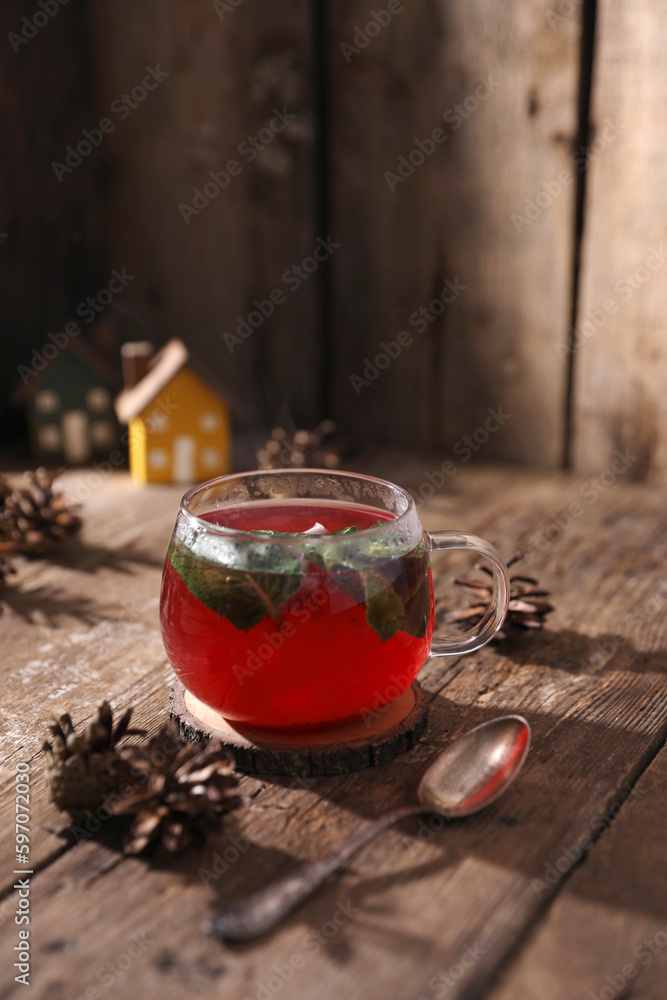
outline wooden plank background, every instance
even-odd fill
[[[667,887],[667,868],[664,857],[665,785],[667,778],[667,751],[662,750],[630,791],[622,810],[611,809],[597,817],[605,835],[582,867],[574,873],[541,922],[529,936],[522,954],[514,959],[503,972],[497,986],[489,992],[487,1000],[513,1000],[517,997],[539,996],[541,1000],[560,1000],[564,997],[589,998],[609,994],[610,985],[620,996],[656,1000],[664,996],[667,973],[665,894]]]
[[[372,19],[366,2],[331,5],[329,25],[332,96],[332,225],[343,245],[333,262],[333,327],[342,334],[336,345],[336,400],[347,427],[360,427],[379,440],[449,449],[488,420],[488,409],[502,405],[510,420],[484,444],[484,456],[555,467],[562,459],[567,371],[565,356],[557,356],[553,344],[569,323],[575,188],[570,152],[577,128],[578,48],[579,17],[572,15],[556,33],[545,18],[551,1],[506,3],[496,9],[482,1],[408,5],[361,50]],[[363,375],[365,362],[405,329],[415,340],[386,372],[356,394],[348,376]],[[560,192],[535,221],[525,218],[525,203],[544,196],[543,183]],[[464,290],[443,307],[440,302],[423,317],[417,311],[439,297],[447,278]],[[437,147],[429,137],[439,126],[446,137]],[[558,177],[569,169],[572,181],[562,188]],[[397,174],[401,158],[408,161],[403,178]],[[340,50],[357,38],[359,51]]]
[[[205,0],[91,0],[85,18],[70,4],[22,50],[4,60],[0,95],[6,141],[0,152],[0,230],[15,233],[2,241],[3,326],[13,341],[5,383],[57,320],[115,266],[137,275],[113,311],[123,337],[183,336],[232,398],[240,427],[267,431],[277,420],[300,423],[332,414],[354,444],[433,447],[445,458],[465,454],[461,440],[478,432],[474,456],[555,468],[571,461],[580,473],[602,472],[620,449],[638,453],[631,476],[661,481],[667,468],[664,398],[667,285],[663,278],[665,119],[664,15],[649,1],[512,0],[496,10],[487,0],[394,1],[382,10],[364,0],[328,2],[248,0],[235,4]],[[158,63],[169,76],[61,186],[53,179],[50,162]],[[178,208],[233,158],[242,171],[186,225]],[[286,298],[249,338],[230,352],[223,339],[277,289]],[[275,106],[297,118],[249,163],[238,146],[268,124]],[[311,255],[318,237],[338,244],[330,260],[292,290],[282,275]],[[20,24],[21,5],[11,2],[0,14],[6,34]],[[412,340],[394,360],[382,352],[403,330]],[[485,435],[488,409],[509,414],[499,431]],[[441,309],[437,299],[446,280],[460,291]],[[591,63],[584,24],[596,27]],[[59,104],[56,117],[43,104],[42,91]],[[577,221],[577,193],[584,191],[583,218]],[[592,78],[591,114],[585,96]]]
[[[499,87],[451,136],[446,164],[440,179],[437,202],[443,209],[441,229],[444,259],[469,287],[445,332],[443,358],[438,375],[441,391],[439,436],[447,447],[484,424],[488,409],[501,406],[510,416],[503,428],[482,445],[481,456],[555,468],[562,462],[567,374],[565,362],[554,353],[553,344],[569,321],[576,177],[570,156],[578,126],[577,105],[579,78],[580,8],[554,30],[547,19],[554,0],[528,3],[518,0],[492,7],[480,0],[471,3],[440,1],[445,30],[442,59],[447,105],[474,93],[476,80],[491,76]],[[535,219],[528,206],[546,204]]]
[[[575,381],[574,413],[575,417],[574,464],[581,471],[609,466],[617,449],[629,449],[637,458],[632,477],[664,482],[667,477],[667,403],[664,390],[667,377],[667,343],[664,336],[667,313],[667,188],[665,182],[667,159],[665,91],[667,87],[666,30],[665,11],[644,0],[638,2],[602,0],[598,4],[598,44],[594,66],[591,155],[588,169],[581,296],[574,361]]]
[[[135,338],[182,336],[224,386],[242,422],[271,426],[288,406],[293,420],[316,420],[319,402],[319,342],[313,331],[316,327],[317,277],[302,282],[296,291],[281,276],[312,253],[317,233],[315,223],[314,122],[310,16],[306,0],[290,0],[280,6],[261,0],[219,16],[209,0],[134,3],[93,0],[92,15],[99,86],[98,107],[107,109],[115,98],[143,79],[147,65],[159,64],[170,76],[109,136],[105,144],[110,177],[109,200],[109,266],[124,265],[137,276],[123,300],[126,333]],[[275,289],[285,297],[249,338],[229,349],[222,334],[235,335],[240,321],[256,310],[254,299],[265,303]],[[209,174],[223,170],[234,159],[241,171],[186,222],[178,205],[193,205],[194,189],[213,183]],[[276,108],[296,117],[260,151],[242,143],[269,125]]]
[[[82,10],[71,6],[28,40],[19,36],[27,6],[19,0],[7,0],[0,12],[2,55],[0,59],[0,303],[0,343],[3,352],[0,367],[0,441],[10,434],[17,421],[17,413],[8,403],[9,392],[22,384],[16,368],[20,365],[32,366],[32,348],[42,349],[49,331],[61,331],[77,301],[99,288],[98,262],[107,239],[99,207],[95,166],[90,160],[78,169],[75,186],[59,183],[51,167],[52,159],[63,157],[65,148],[89,122],[94,109],[91,93],[92,75]],[[9,34],[19,37],[10,43]]]

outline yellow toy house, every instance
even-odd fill
[[[191,483],[207,480],[230,471],[231,453],[231,425],[229,408],[222,398],[190,367],[188,350],[182,341],[172,338],[156,356],[150,343],[125,343],[121,349],[125,387],[114,403],[120,422],[128,424],[130,469],[133,479],[139,483]]]

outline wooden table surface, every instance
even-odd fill
[[[1,997],[171,1000],[178,997],[274,998],[478,998],[489,1000],[663,1000],[667,995],[667,869],[663,844],[667,807],[667,623],[667,513],[662,493],[626,483],[620,463],[597,481],[505,469],[460,467],[442,491],[420,507],[425,527],[476,530],[508,555],[521,545],[528,549],[523,566],[551,590],[556,608],[545,631],[462,658],[429,660],[420,677],[431,698],[428,733],[414,749],[391,764],[346,776],[312,779],[241,779],[245,803],[227,834],[166,866],[126,857],[96,838],[69,847],[57,833],[65,819],[47,800],[40,746],[48,717],[69,709],[76,724],[86,721],[102,697],[118,708],[135,705],[136,723],[154,731],[166,717],[171,672],[162,648],[157,618],[160,572],[181,488],[136,489],[124,473],[92,480],[90,472],[67,474],[67,489],[85,492],[83,533],[50,561],[23,562],[4,594],[0,628],[5,695],[0,715],[2,763]],[[317,856],[384,810],[410,800],[416,777],[432,753],[481,720],[510,712],[524,713],[533,727],[534,745],[521,776],[504,798],[478,816],[445,825],[410,819],[382,835],[272,934],[256,944],[228,946],[202,936],[199,924],[220,904],[238,899],[304,860]],[[14,980],[15,912],[14,775],[18,761],[31,764],[30,993]],[[439,463],[388,457],[365,466],[415,489]],[[453,561],[437,575],[437,591],[447,593]],[[216,863],[233,834],[241,848]]]

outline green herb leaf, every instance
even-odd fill
[[[431,601],[430,581],[427,573],[423,577],[420,585],[405,605],[405,617],[401,626],[401,630],[417,638],[424,638],[426,634],[429,620]]]
[[[172,540],[168,554],[172,565],[192,594],[205,605],[222,617],[226,617],[236,628],[247,632],[269,615],[275,620],[280,620],[282,605],[297,592],[303,581],[302,574],[261,573],[232,570],[190,552],[182,543]]]
[[[365,575],[366,605],[366,621],[384,642],[393,637],[401,627],[405,616],[405,607],[399,596],[391,585],[388,586],[382,575],[370,569]]]
[[[390,587],[401,601],[404,609],[404,616],[399,629],[417,638],[424,638],[427,630],[431,604],[431,598],[429,574],[429,558],[421,542],[413,551],[377,565],[374,569],[377,578],[383,578],[386,587]]]
[[[339,540],[341,536],[355,534],[359,529],[353,525],[318,537],[323,538],[335,535],[336,539],[329,544],[320,542],[320,545],[306,545],[306,558],[328,575],[341,591],[349,597],[354,604],[363,604],[366,598],[365,579],[365,571],[361,571],[358,567],[359,557],[359,549],[355,545],[351,550],[349,546],[342,549]],[[376,524],[386,523],[379,520]]]

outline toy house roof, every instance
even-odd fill
[[[71,338],[64,351],[69,352],[73,355],[98,377],[101,383],[108,388],[114,391],[119,388],[119,378],[116,371],[96,349],[93,345],[80,338]],[[39,386],[43,376],[52,366],[56,365],[63,352],[58,352],[58,356],[49,361],[45,368],[26,384],[16,388],[12,394],[11,401],[16,404],[25,403],[32,397]]]
[[[122,423],[127,423],[143,411],[190,359],[190,355],[185,345],[180,339],[173,338],[151,359],[147,373],[133,386],[122,391],[116,399],[115,407],[118,418]]]

